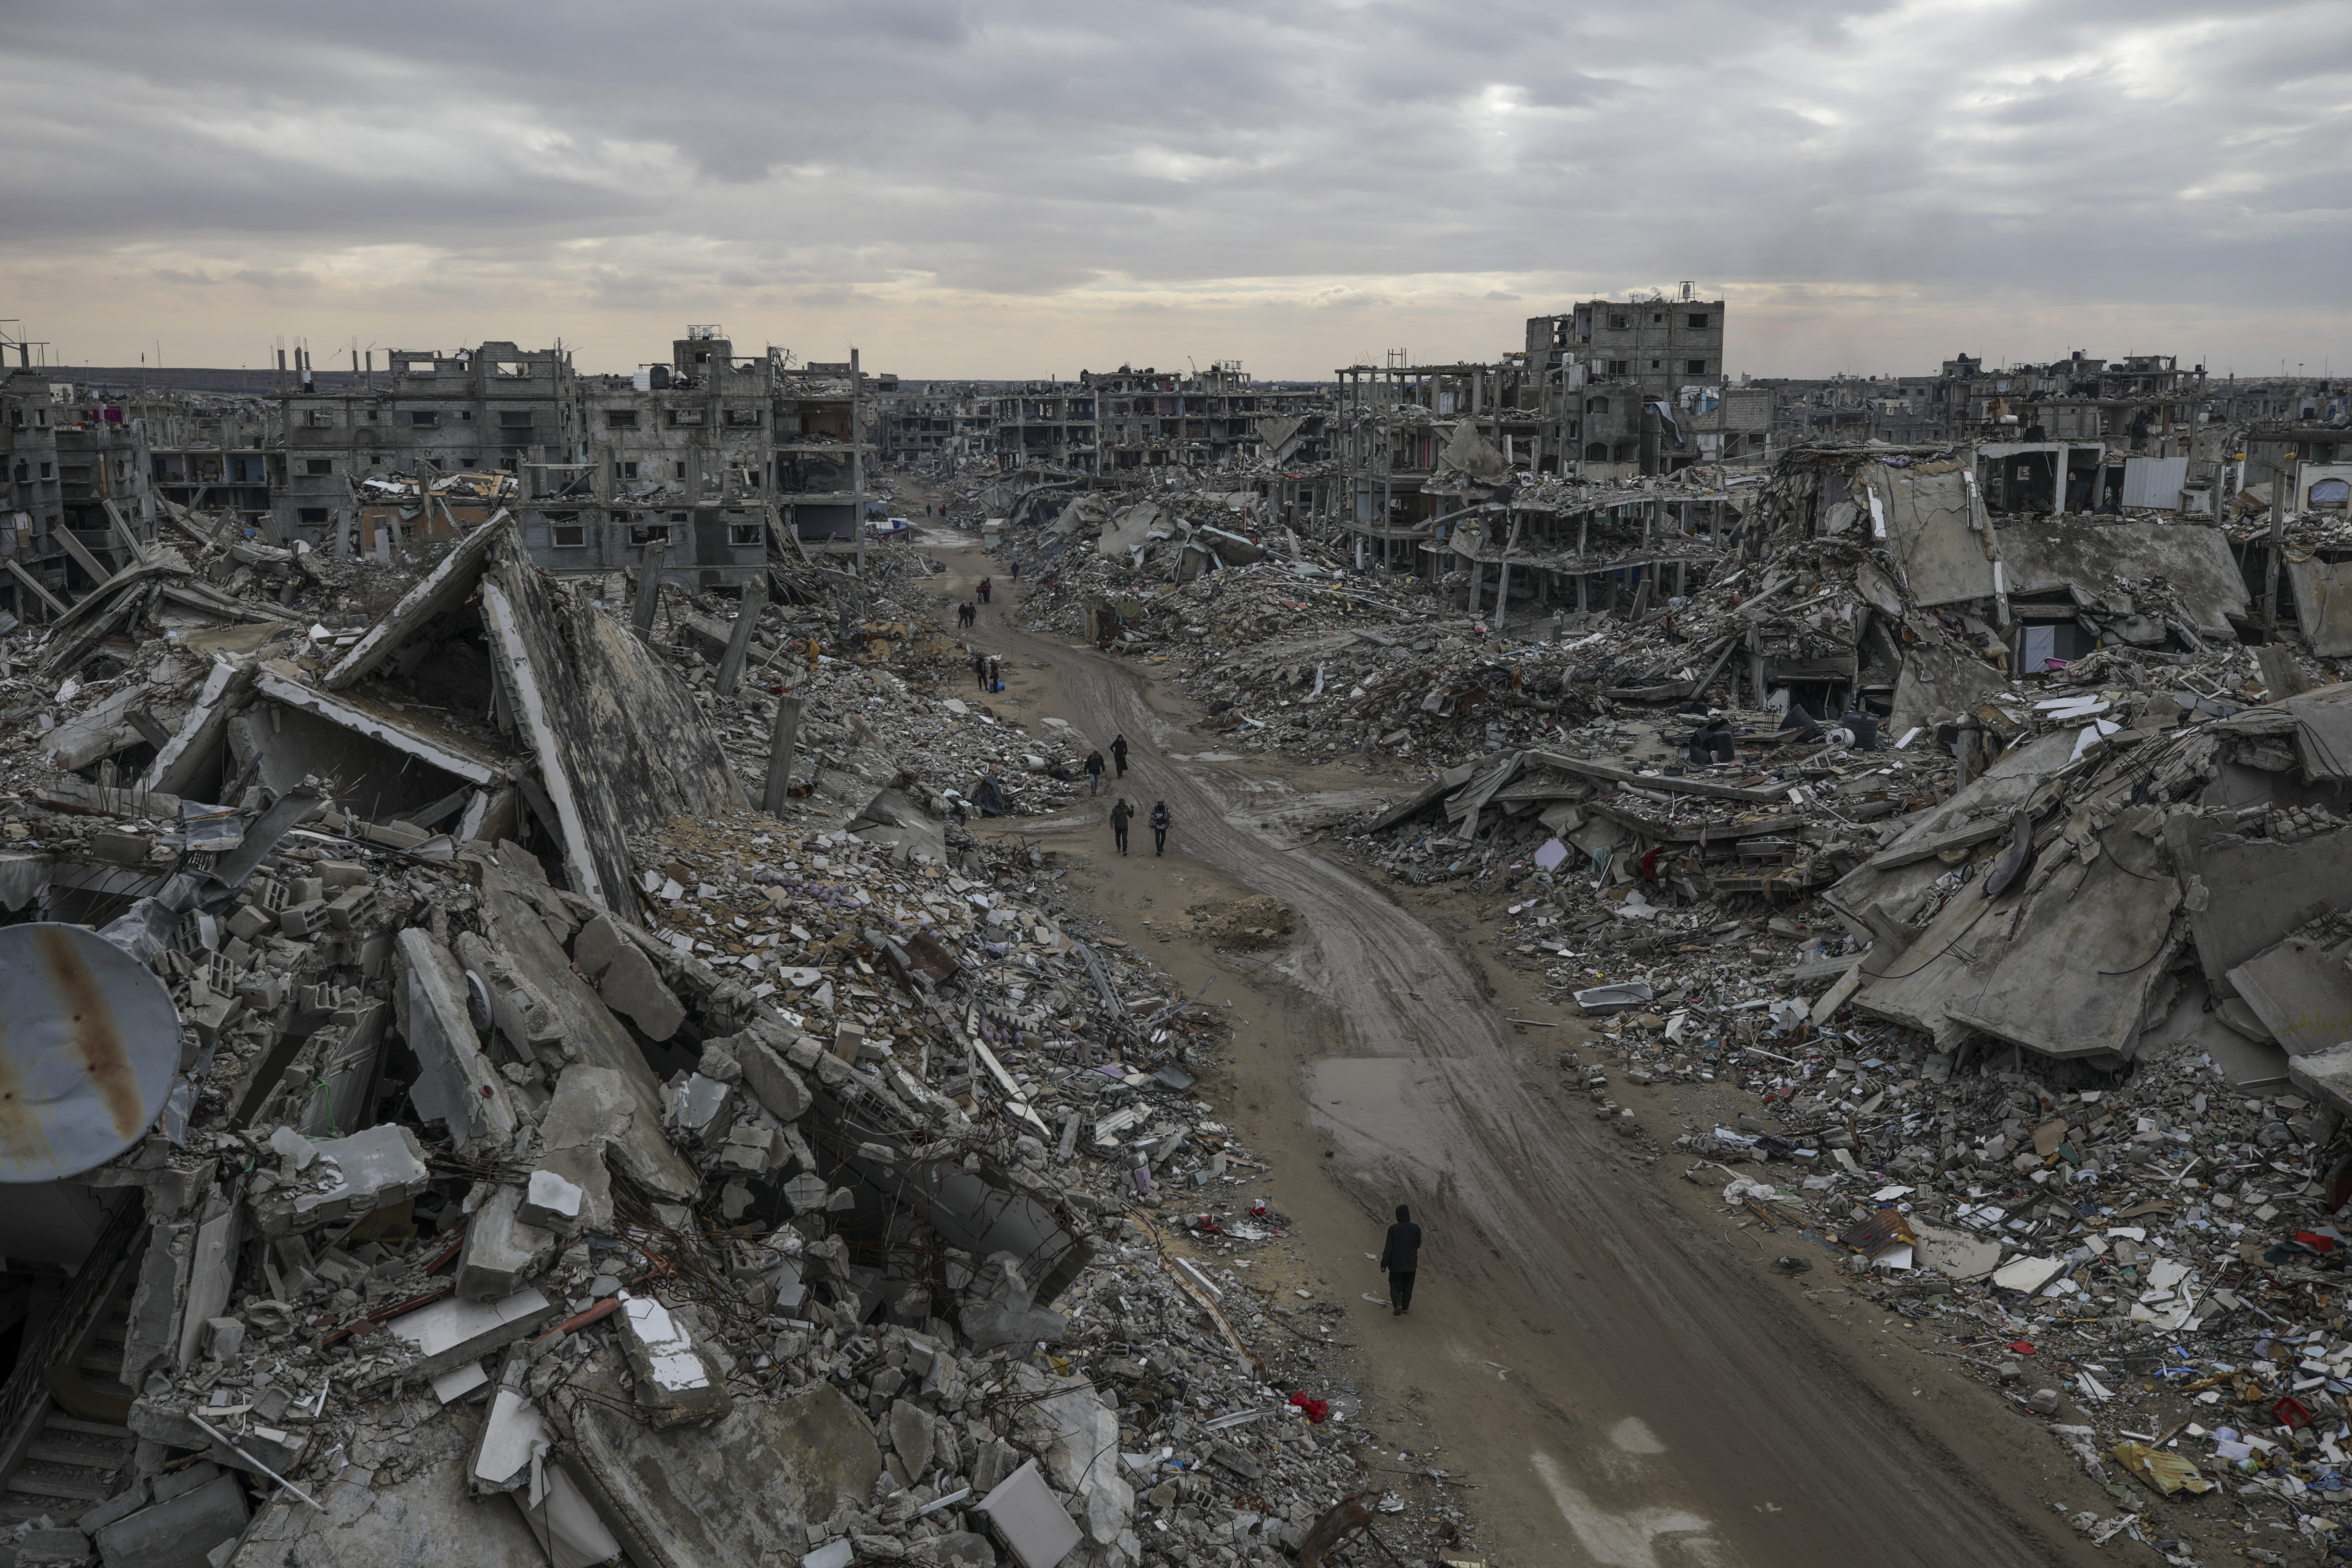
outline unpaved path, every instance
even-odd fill
[[[2042,1498],[2103,1503],[2050,1438],[1974,1387],[1932,1377],[1915,1352],[1883,1349],[1900,1323],[1762,1274],[1753,1245],[1661,1189],[1673,1172],[1595,1121],[1549,1059],[1573,1034],[1512,1038],[1496,977],[1423,919],[1306,847],[1297,827],[1317,807],[1308,769],[1224,752],[1188,729],[1191,705],[1133,665],[1015,628],[1014,584],[997,570],[997,595],[971,640],[1008,657],[1006,709],[1067,719],[1100,746],[1123,731],[1133,756],[1125,793],[1139,813],[1164,797],[1177,816],[1170,858],[1155,861],[1139,819],[1134,857],[1112,858],[1102,799],[1060,817],[987,824],[1083,844],[1087,870],[1072,881],[1135,939],[1150,939],[1141,910],[1176,914],[1206,887],[1246,887],[1295,909],[1304,931],[1282,964],[1235,967],[1157,945],[1152,957],[1182,979],[1221,968],[1237,1015],[1229,1117],[1268,1162],[1303,1232],[1300,1276],[1349,1305],[1368,1395],[1390,1411],[1408,1403],[1422,1419],[1382,1435],[1475,1480],[1480,1547],[1514,1564],[1593,1563],[1621,1568],[1927,1564],[2024,1565],[2097,1560]],[[1394,1203],[1408,1202],[1428,1234],[1414,1311],[1402,1320],[1358,1298],[1384,1289],[1370,1261]],[[988,563],[942,553],[962,569],[932,581],[943,597],[961,594]],[[1830,1321],[1813,1299],[1855,1313]]]

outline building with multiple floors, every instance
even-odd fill
[[[93,396],[50,368],[24,363],[0,373],[0,609],[19,622],[51,619],[123,567],[137,563],[153,536],[155,515],[144,429],[121,401]]]

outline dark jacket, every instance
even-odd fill
[[[1384,1272],[1411,1273],[1417,1271],[1417,1256],[1422,1238],[1421,1226],[1410,1221],[1408,1205],[1399,1205],[1395,1211],[1397,1222],[1389,1228],[1379,1265]]]
[[[1123,760],[1128,753],[1129,746],[1123,736],[1116,737],[1110,748],[1114,755]]]
[[[1116,802],[1109,814],[1109,819],[1115,828],[1123,828],[1135,814],[1127,802],[1122,799]]]
[[[1100,774],[1105,769],[1107,765],[1099,751],[1089,753],[1084,763],[1085,771],[1091,774]]]

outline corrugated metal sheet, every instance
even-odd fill
[[[2121,504],[2126,508],[2148,508],[2177,510],[2181,503],[2181,491],[2186,480],[2188,458],[2184,456],[2169,458],[2126,458]]]

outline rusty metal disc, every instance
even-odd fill
[[[156,1121],[170,1091],[179,1058],[177,1014],[164,983],[121,949],[86,927],[52,922],[0,926],[0,1184],[41,1182],[89,1171],[135,1143]]]

